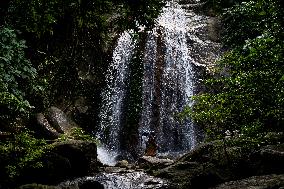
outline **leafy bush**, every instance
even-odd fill
[[[24,51],[26,47],[25,45],[25,41],[17,39],[16,31],[12,29],[3,26],[0,30],[0,94],[0,118],[2,121],[11,119],[23,113],[27,113],[31,107],[29,103],[26,99],[26,97],[32,89],[34,87],[33,82],[36,76],[36,69],[31,65],[30,61],[26,59]]]
[[[71,137],[76,140],[84,140],[88,141],[95,140],[91,135],[88,134],[87,135],[85,131],[80,128],[73,128],[71,131]]]
[[[220,71],[225,67],[229,69],[229,76],[221,76],[215,79],[210,79],[206,82],[214,93],[207,93],[194,97],[197,102],[194,108],[193,118],[198,122],[202,122],[203,125],[211,126],[210,130],[216,130],[220,126],[220,133],[224,133],[225,130],[240,130],[244,133],[256,134],[263,129],[268,130],[273,127],[283,123],[283,102],[284,98],[283,91],[283,81],[282,77],[284,73],[282,47],[273,36],[265,35],[247,42],[246,46],[242,49],[236,49],[228,53],[219,61]]]
[[[90,135],[85,132],[82,128],[72,128],[70,132],[71,133],[63,134],[61,135],[58,140],[60,141],[75,140],[92,141],[96,141],[96,139]]]
[[[43,163],[39,160],[45,152],[49,149],[49,147],[44,140],[41,140],[33,138],[30,133],[26,131],[27,132],[22,132],[18,134],[15,134],[13,138],[7,141],[0,143],[0,155],[2,164],[5,164],[5,169],[6,173],[11,180],[20,175],[21,175],[23,170],[27,168],[34,168],[41,167]]]
[[[238,4],[243,1],[241,0],[201,0],[201,1],[204,5],[203,4],[203,9],[207,10],[209,9],[210,11],[210,9],[214,11],[213,13],[215,14],[219,14],[222,13],[223,9],[231,7],[236,4]]]
[[[250,1],[234,7],[225,14],[225,18],[231,24],[226,25],[227,36],[227,42],[233,49],[225,54],[217,64],[213,77],[206,80],[205,84],[208,88],[208,92],[194,96],[196,102],[192,110],[188,109],[185,111],[190,114],[195,122],[199,123],[207,132],[207,136],[212,139],[225,137],[227,133],[252,137],[256,138],[268,131],[276,131],[282,129],[284,122],[284,74],[282,34],[283,28],[281,30],[280,16],[283,12],[277,0],[266,2],[261,0],[259,1]],[[243,27],[239,27],[242,23]]]
[[[236,47],[245,44],[245,40],[252,39],[263,34],[264,32],[274,33],[274,35],[282,33],[283,10],[279,0],[252,0],[247,2],[243,2],[232,7],[227,9],[223,14],[222,17],[224,29],[223,36],[224,42],[227,46],[232,47]]]

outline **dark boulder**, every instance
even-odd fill
[[[66,179],[71,175],[69,174],[72,170],[70,161],[66,158],[58,154],[51,152],[50,152],[48,153],[42,157],[42,166],[37,168],[30,168],[23,170],[23,174],[17,179],[17,183],[19,184],[34,183],[38,183],[50,185],[50,184],[54,185]]]
[[[68,174],[75,176],[83,176],[93,172],[97,170],[97,147],[95,142],[83,141],[71,140],[73,141],[70,141],[55,143],[52,151],[57,154],[68,159],[71,165],[71,170]]]
[[[260,147],[256,145],[248,145],[241,144],[235,139],[225,144],[221,141],[215,141],[202,144],[189,153],[183,156],[174,163],[166,168],[154,170],[153,175],[168,179],[178,188],[197,188],[199,189],[212,187],[218,184],[234,180],[238,180],[259,175],[282,174],[284,173],[284,145],[274,141],[269,145],[262,146]]]
[[[270,145],[261,147],[258,151],[251,155],[251,164],[252,164],[255,171],[258,175],[263,174],[271,174],[275,173],[276,174],[280,174],[284,172],[284,144],[279,144],[275,145]]]
[[[85,98],[81,97],[77,97],[79,98],[76,100],[74,105],[76,109],[79,114],[86,114],[89,108],[88,104]]]
[[[153,169],[160,168],[158,169],[166,167],[174,163],[174,161],[170,159],[165,159],[149,156],[143,156],[139,158],[138,163],[140,168],[142,168],[146,169],[151,168]]]
[[[227,182],[210,189],[277,189],[284,188],[284,174],[278,175],[272,174],[274,175],[270,175],[256,176],[250,177],[245,179]]]
[[[66,133],[70,132],[72,129],[78,127],[75,122],[74,122],[66,116],[66,115],[63,111],[56,107],[51,107],[49,108],[48,108],[46,113],[46,117],[51,126],[58,132],[63,134]]]
[[[37,113],[35,116],[35,118],[36,124],[32,126],[34,127],[33,130],[41,137],[47,139],[52,139],[50,140],[56,139],[61,135],[50,125],[48,121],[42,113]]]
[[[64,142],[60,142],[53,144],[54,147],[42,157],[42,166],[37,168],[31,168],[24,170],[22,176],[17,180],[18,184],[34,183],[38,183],[50,185],[55,185],[65,180],[72,178],[81,177],[86,175],[90,175],[97,171],[97,150],[96,143],[87,141],[66,141]]]

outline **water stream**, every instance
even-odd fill
[[[107,172],[98,174],[98,175],[91,177],[85,177],[76,179],[72,181],[62,182],[64,183],[59,184],[60,189],[61,188],[68,189],[77,189],[84,188],[93,189],[97,188],[112,189],[159,189],[166,188],[168,185],[167,181],[166,181],[162,179],[147,175],[146,173],[139,171],[125,171],[123,172],[115,172],[109,173]],[[89,182],[89,183],[93,183],[97,182],[100,184],[93,184],[93,186],[83,187],[81,186]]]

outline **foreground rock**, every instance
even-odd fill
[[[228,145],[226,147],[222,141],[214,141],[214,142],[203,144],[201,145],[193,151],[180,158],[174,164],[162,169],[154,171],[154,175],[171,180],[174,188],[194,188],[198,189],[214,187],[218,184],[234,180],[238,180],[257,175],[284,174],[284,143],[278,144],[273,144],[260,147],[256,146],[247,146],[242,143],[241,145]]]
[[[105,188],[104,185],[97,181],[93,179],[92,180],[90,176],[89,178],[81,178],[71,181],[64,182],[59,184],[57,187],[59,187],[59,189],[103,189]]]
[[[69,119],[63,111],[56,107],[51,107],[47,109],[47,111],[46,116],[48,121],[56,131],[60,133],[65,134],[71,131],[72,127],[73,128],[79,127],[70,119]]]
[[[149,156],[141,156],[143,157],[139,158],[138,163],[139,167],[145,169],[150,169],[148,168],[154,169],[158,169],[166,167],[174,163],[174,161],[169,159],[163,159],[155,157]]]
[[[273,188],[277,189],[284,188],[284,174],[280,175],[276,175],[274,174],[272,175],[254,176],[252,177],[240,180],[227,182],[217,186],[211,189],[275,189]]]
[[[104,189],[104,186],[97,181],[91,180],[81,180],[73,182],[68,182],[64,184],[60,184],[56,186],[47,185],[35,184],[31,184],[23,185],[17,188],[18,189]]]
[[[72,170],[70,174],[76,176],[81,176],[89,174],[95,172],[97,169],[97,147],[95,142],[87,141],[71,140],[73,141],[70,141],[55,143],[52,151],[58,155],[66,158],[69,160],[70,164]]]
[[[49,140],[53,140],[59,138],[61,134],[70,135],[71,135],[74,130],[74,129],[78,128],[78,125],[63,112],[63,111],[56,107],[52,106],[46,110],[45,114],[41,113],[37,113],[34,118],[35,119],[32,119],[30,124],[32,128],[31,129],[37,134],[39,138],[43,138]]]
[[[36,128],[33,128],[33,130],[35,130],[40,137],[47,139],[52,139],[50,140],[57,139],[60,135],[60,133],[59,133],[53,128],[45,117],[42,113],[39,113],[35,115],[35,121],[36,123],[34,124]]]
[[[55,143],[53,148],[42,158],[43,166],[39,168],[35,168],[27,170],[25,170],[25,174],[19,179],[18,183],[39,183],[43,184],[54,185],[67,179],[73,178],[80,177],[93,174],[98,169],[97,164],[97,156],[96,145],[94,142],[82,141],[68,141],[62,142]]]
[[[128,168],[129,164],[127,160],[120,160],[122,161],[118,161],[115,166],[118,167],[124,168]]]

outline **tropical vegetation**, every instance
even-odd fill
[[[1,175],[0,184],[5,179],[12,183],[14,179],[21,175],[23,170],[31,167],[41,167],[41,157],[49,148],[45,140],[35,138],[30,130],[33,126],[29,119],[34,113],[41,112],[52,105],[64,100],[73,103],[74,99],[83,94],[94,99],[104,86],[104,76],[116,36],[121,32],[127,29],[138,30],[138,26],[142,25],[149,29],[153,25],[154,19],[160,12],[163,2],[158,0],[71,0],[67,1],[55,0],[3,0],[0,7],[0,131],[0,161]],[[75,130],[72,134],[71,138],[88,139],[93,139],[81,130]],[[96,108],[101,101],[97,99],[91,102]],[[80,70],[87,70],[82,74]]]
[[[187,109],[194,121],[203,127],[206,132],[208,139],[223,138],[227,136],[243,136],[244,138],[251,137],[255,139],[260,138],[268,132],[272,132],[283,131],[284,117],[284,98],[283,93],[284,87],[283,38],[283,7],[279,0],[252,0],[242,2],[236,1],[234,5],[223,9],[220,14],[223,25],[223,42],[226,52],[220,59],[209,77],[204,81],[207,91],[194,97],[195,103],[193,109]],[[218,10],[220,5],[217,2]]]

